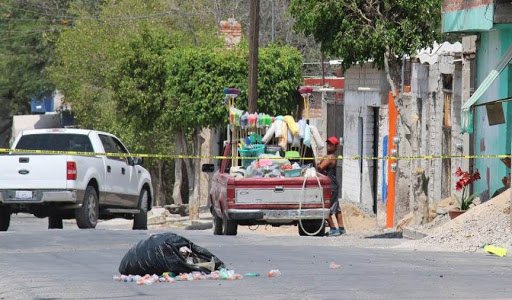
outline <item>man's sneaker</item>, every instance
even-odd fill
[[[346,232],[344,228],[345,227],[339,227],[338,229],[340,233],[341,234],[345,234]]]
[[[339,229],[335,228],[337,229],[330,229],[328,233],[328,236],[339,236],[341,235],[341,231],[340,233]]]

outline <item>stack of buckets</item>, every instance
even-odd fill
[[[243,149],[239,149],[239,153],[242,158],[242,166],[246,168],[256,159],[259,155],[264,154],[265,149],[265,145],[261,144],[253,144],[249,145],[245,145]]]

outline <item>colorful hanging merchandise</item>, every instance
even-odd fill
[[[310,126],[307,121],[303,119],[296,122],[293,117],[289,115],[272,117],[263,113],[247,113],[231,105],[229,109],[229,121],[233,147],[233,157],[239,156],[240,160],[233,158],[230,174],[236,178],[261,177],[299,177],[312,162],[303,159],[307,148],[312,148],[313,155],[317,158],[325,154],[324,142],[315,126]],[[241,162],[241,166],[237,166],[237,162]]]
[[[316,163],[320,163],[319,162],[322,156],[323,157],[327,155],[326,151],[325,142],[322,140],[317,128],[315,126],[311,125],[309,126],[311,137],[311,148],[312,148]]]
[[[290,131],[291,135],[296,136],[300,135],[299,134],[299,128],[296,123],[292,116],[288,115],[283,117],[283,121],[285,121]]]
[[[234,104],[236,97],[240,95],[241,91],[239,89],[233,88],[224,88],[224,92],[225,96],[224,103],[228,108],[228,109],[234,106]]]
[[[305,119],[309,119],[310,102],[310,97],[313,91],[313,90],[311,87],[303,86],[299,88],[299,92],[303,98],[304,104],[303,115]]]

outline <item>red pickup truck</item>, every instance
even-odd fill
[[[254,178],[236,178],[229,173],[232,159],[222,159],[220,169],[214,173],[208,201],[213,218],[213,234],[218,235],[236,235],[238,225],[252,225],[269,224],[273,226],[290,225],[298,225],[298,230],[300,235],[309,235],[316,232],[316,236],[324,236],[325,220],[329,215],[329,211],[331,191],[330,179],[324,175],[318,174],[318,179],[314,177]],[[203,165],[203,172],[213,172],[214,165]],[[224,152],[227,157],[231,148],[228,143]],[[302,227],[298,224],[301,219]]]

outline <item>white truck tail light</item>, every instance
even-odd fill
[[[68,161],[67,164],[67,180],[76,180],[77,178],[77,173],[76,162],[72,161]]]

